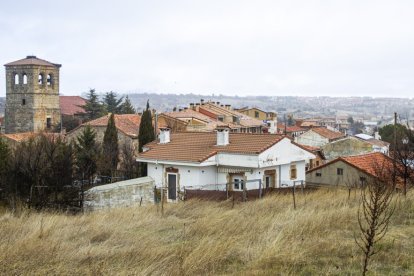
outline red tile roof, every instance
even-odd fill
[[[184,132],[180,133],[172,133],[170,142],[166,144],[160,144],[155,141],[148,144],[146,146],[149,150],[140,154],[138,158],[154,160],[163,160],[187,162],[195,162],[200,163],[219,152],[223,152],[245,154],[258,154],[269,148],[284,138],[286,136],[270,134],[257,134],[235,133],[230,133],[229,136],[230,144],[226,146],[216,146],[217,133],[213,132]]]
[[[300,127],[295,125],[296,126],[286,126],[286,131],[289,133],[295,132],[306,131],[306,129]],[[277,127],[279,130],[283,130],[284,132],[285,126],[283,123],[279,123],[278,122]]]
[[[59,96],[61,113],[63,115],[85,114],[85,110],[80,106],[84,106],[86,104],[87,100],[79,96]]]
[[[337,138],[345,137],[345,134],[341,133],[342,132],[333,131],[323,127],[319,127],[321,128],[313,128],[309,131],[312,131],[324,137],[329,139],[330,140],[339,139]]]
[[[390,157],[378,152],[374,152],[376,153],[371,153],[367,154],[351,156],[344,157],[340,157],[333,160],[320,166],[313,168],[307,171],[307,173],[317,170],[339,161],[342,161],[354,167],[363,172],[376,177],[382,177],[384,173],[387,173],[387,170],[391,170],[393,166],[393,161]]]
[[[44,135],[47,137],[52,139],[60,137],[63,138],[65,137],[62,134],[58,133],[41,133],[27,132],[23,132],[25,133],[20,133],[4,134],[0,135],[0,137],[3,137],[16,142],[21,142],[29,140],[30,138],[34,138],[40,136],[40,135]]]
[[[114,117],[115,121],[115,125],[118,130],[131,137],[136,138],[138,137],[139,126],[140,124],[141,116],[137,114],[115,114]],[[105,127],[107,126],[110,114],[107,115],[85,123],[70,132],[74,131],[78,128],[87,125],[98,127]]]
[[[5,66],[27,65],[36,65],[52,67],[61,67],[61,65],[59,64],[52,63],[48,61],[41,59],[38,58],[34,56],[27,56],[26,58],[22,59],[12,62],[5,64]]]

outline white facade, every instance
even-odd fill
[[[220,152],[201,163],[181,162],[138,159],[139,162],[147,162],[148,166],[148,175],[154,179],[155,185],[159,188],[164,187],[167,191],[167,198],[172,201],[178,198],[178,194],[186,189],[223,190],[250,190],[259,189],[259,179],[262,183],[262,188],[270,187],[275,188],[282,188],[305,181],[305,164],[307,160],[315,158],[313,154],[291,143],[291,139],[285,138],[260,154],[243,154]],[[177,195],[170,196],[171,191],[176,191]],[[169,182],[174,182],[171,186]]]

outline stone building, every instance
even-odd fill
[[[40,59],[35,56],[27,56],[27,58],[5,64],[6,72],[6,97],[5,120],[5,133],[39,132],[44,130],[51,131],[60,126],[61,116],[59,102],[59,74],[60,64],[56,64]]]

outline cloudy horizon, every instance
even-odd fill
[[[223,1],[89,1],[85,4],[80,0],[59,2],[47,0],[23,1],[3,3],[0,12],[0,33],[2,40],[0,59],[3,64],[32,55],[57,63],[62,64],[60,94],[65,95],[78,95],[92,87],[101,92],[114,90],[119,93],[141,92],[199,94],[286,96],[338,96],[413,97],[414,47],[414,2],[406,1]],[[5,96],[5,77],[4,70],[0,75],[0,96]]]

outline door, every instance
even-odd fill
[[[270,175],[266,175],[265,178],[265,187],[266,189],[271,187],[271,177]]]
[[[169,174],[167,175],[168,187],[168,199],[172,200],[176,200],[177,192],[177,175],[175,174]]]

